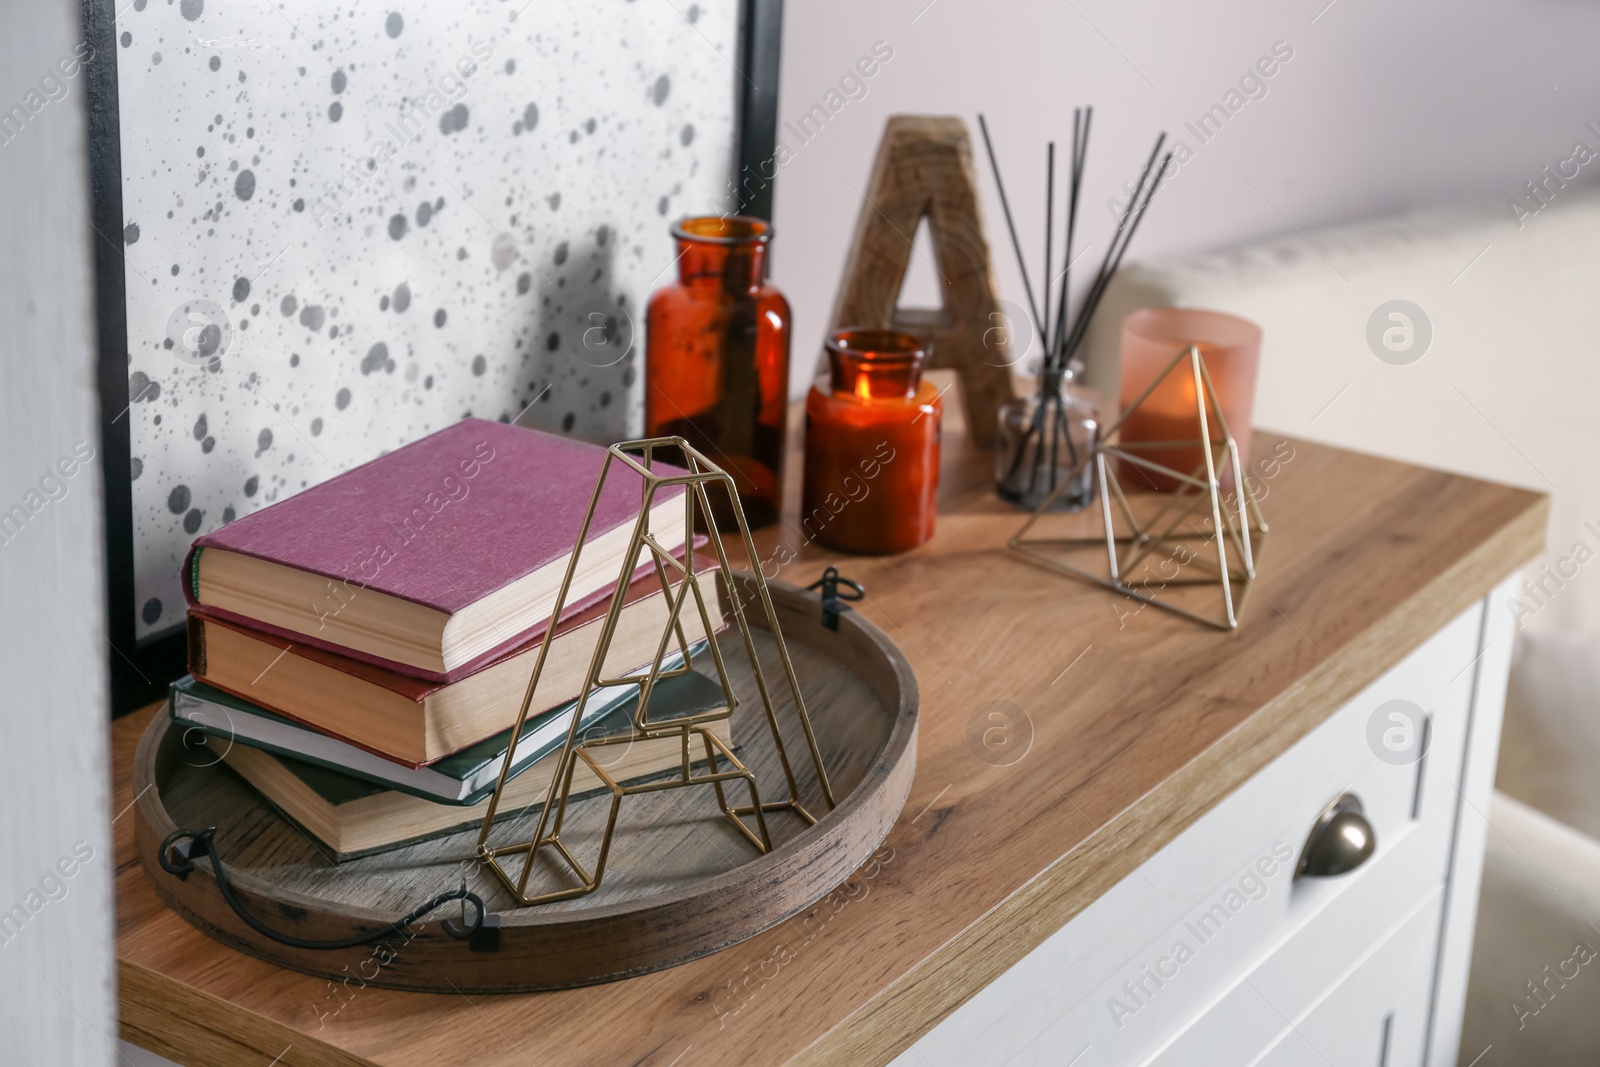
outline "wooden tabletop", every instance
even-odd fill
[[[134,856],[130,819],[115,825],[121,1031],[126,1039],[185,1064],[231,1067],[242,1064],[520,1067],[883,1064],[1015,962],[1542,547],[1548,499],[1537,494],[1257,432],[1256,455],[1293,453],[1264,484],[1271,538],[1236,632],[1222,633],[1118,597],[1026,564],[1003,547],[1022,519],[988,492],[985,459],[964,453],[957,432],[948,436],[943,513],[932,543],[900,557],[839,559],[798,542],[793,512],[757,540],[769,574],[804,586],[830,561],[869,590],[856,609],[890,634],[912,661],[922,692],[918,769],[908,804],[877,858],[817,908],[740,945],[683,966],[613,984],[557,993],[510,996],[412,994],[329,982],[282,970],[222,947],[163,907]],[[995,700],[1020,707],[1031,740],[1022,759],[1004,766],[968,734]],[[128,766],[152,708],[114,723],[115,811],[132,801]]]

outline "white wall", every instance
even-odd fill
[[[82,77],[66,82],[47,80],[46,93],[32,98],[38,110],[0,150],[0,439],[0,513],[19,505],[31,511],[20,530],[0,535],[0,672],[6,695],[0,721],[0,925],[0,972],[0,1060],[8,1064],[110,1064],[115,1054],[111,886],[113,862],[107,833],[108,705],[104,664],[104,598],[95,362]],[[74,0],[36,0],[8,6],[0,46],[0,113],[30,103],[27,95],[81,39]],[[55,465],[76,450],[96,456],[83,470],[69,458],[63,480]]]
[[[880,39],[895,50],[858,100],[846,103],[808,144],[783,134],[793,155],[778,171],[774,278],[795,309],[793,390],[808,385],[883,120],[897,112],[943,113],[988,116],[1034,273],[1041,269],[1044,141],[1054,136],[1065,152],[1074,104],[1096,105],[1083,217],[1095,248],[1079,265],[1097,261],[1110,224],[1105,202],[1139,167],[1159,129],[1185,140],[1196,154],[1161,191],[1129,259],[1220,248],[1278,234],[1416,210],[1504,201],[1568,153],[1589,118],[1600,122],[1600,70],[1590,54],[1600,35],[1600,7],[1561,0],[1424,0],[1389,5],[1363,0],[1230,0],[1201,4],[1179,0],[1038,2],[958,0],[792,0],[787,4],[780,114],[790,122],[824,99],[842,75]],[[1293,48],[1293,56],[1267,83],[1267,96],[1247,104],[1203,147],[1183,126],[1217,102],[1277,40]],[[1023,301],[1019,276],[979,146],[980,181],[1002,297]],[[912,274],[933,278],[919,258]],[[913,286],[926,299],[932,284]]]

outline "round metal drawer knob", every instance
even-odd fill
[[[1313,824],[1301,854],[1294,877],[1333,877],[1347,873],[1363,864],[1376,850],[1376,837],[1370,822],[1366,819],[1361,801],[1353,793],[1343,793],[1328,805]]]

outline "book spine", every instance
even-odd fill
[[[183,561],[180,572],[180,586],[186,603],[191,608],[199,604],[199,558],[203,550],[202,546],[196,544],[191,546]]]
[[[190,673],[194,675],[205,675],[207,671],[205,624],[203,618],[191,610],[187,616],[186,636],[187,640],[187,662]]]

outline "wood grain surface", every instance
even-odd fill
[[[868,588],[856,609],[901,645],[921,687],[917,776],[903,814],[877,855],[820,905],[744,943],[678,967],[599,987],[515,996],[405,993],[309,978],[219,947],[161,904],[134,859],[131,819],[117,824],[121,1027],[126,1038],[184,1063],[312,1065],[588,1065],[883,1064],[1033,948],[1539,549],[1549,501],[1543,495],[1257,432],[1257,456],[1293,454],[1262,479],[1272,540],[1235,632],[1218,633],[1043,571],[1009,555],[1003,546],[1021,519],[988,491],[986,460],[948,439],[939,528],[929,545],[900,557],[843,559],[797,543],[792,511],[757,544],[765,574],[806,585],[831,561]],[[145,715],[116,722],[116,810],[134,799],[128,769]],[[995,746],[993,713],[1009,715],[1015,732]]]
[[[775,581],[770,588],[789,654],[800,677],[837,806],[827,807],[754,585],[743,575],[736,581],[804,806],[820,819],[813,827],[789,811],[765,817],[775,848],[762,856],[722,817],[710,786],[647,793],[623,799],[604,880],[591,895],[532,907],[519,907],[494,874],[475,859],[478,827],[338,864],[205,748],[196,757],[162,715],[151,724],[139,746],[134,770],[136,835],[144,868],[163,901],[219,941],[274,963],[341,981],[351,972],[370,986],[432,991],[515,992],[564,988],[644,973],[726,948],[813,906],[872,856],[899,815],[914,774],[917,685],[903,654],[875,626],[852,613],[835,631],[824,628],[816,598]],[[419,904],[464,884],[481,897],[499,927],[494,951],[476,951],[440,928],[450,908],[370,946],[337,951],[298,949],[264,936],[240,920],[223,898],[205,859],[201,871],[179,878],[160,868],[159,845],[178,828],[213,828],[234,891],[248,910],[285,935],[312,940],[340,940],[372,934]],[[785,779],[741,637],[734,631],[723,634],[723,657],[739,704],[732,721],[735,744],[767,802],[787,799]],[[593,869],[612,797],[580,771],[574,785],[595,794],[570,803],[561,837]],[[504,846],[531,838],[540,804],[498,819],[494,841]],[[529,892],[568,888],[574,880],[563,867],[541,862]],[[724,785],[731,803],[750,803],[741,783]],[[621,746],[594,750],[601,761],[622,755]]]

